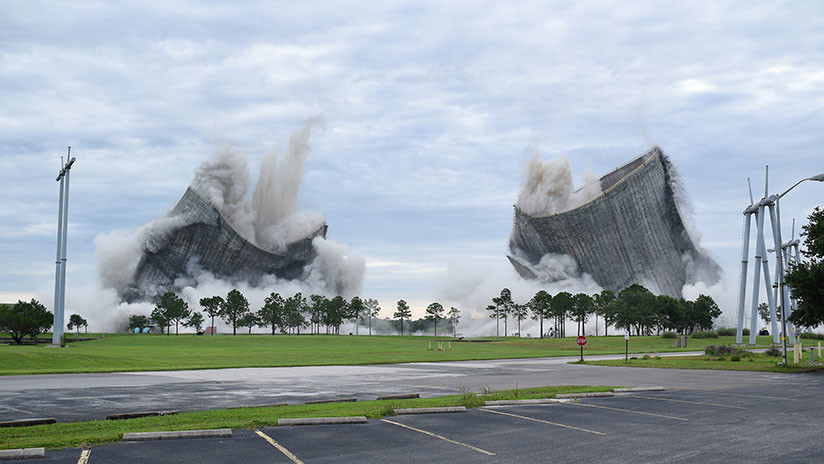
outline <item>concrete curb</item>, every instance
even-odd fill
[[[318,404],[332,403],[349,402],[358,402],[357,398],[343,398],[343,399],[321,400],[306,401],[308,402],[303,403],[307,405]]]
[[[420,398],[420,395],[416,393],[414,394],[403,394],[395,395],[381,396],[376,399],[378,400],[391,400],[410,399]]]
[[[545,398],[543,399],[532,399],[510,400],[501,400],[485,401],[485,406],[517,405],[542,404],[549,404],[566,403],[570,401],[567,399],[563,399]]]
[[[36,458],[45,457],[45,448],[26,448],[24,449],[20,449],[0,450],[0,460],[24,459],[25,458]]]
[[[194,438],[232,437],[232,433],[231,429],[212,429],[210,430],[198,430],[176,431],[149,432],[129,433],[124,433],[122,441],[139,441],[158,440],[171,439]]]
[[[394,413],[397,415],[416,414],[444,413],[449,413],[466,412],[466,408],[462,406],[456,407],[438,407],[416,408],[406,408],[394,409]]]
[[[300,418],[278,419],[278,426],[288,426],[311,425],[325,425],[348,424],[360,424],[367,423],[367,419],[363,416],[350,416],[346,417],[336,417],[314,418]]]
[[[107,415],[106,420],[121,420],[137,418],[145,417],[149,417],[171,415],[180,414],[181,410],[165,410],[163,411],[150,411],[127,413],[123,413],[113,414]]]
[[[597,397],[611,397],[615,394],[611,392],[590,392],[588,393],[579,393],[561,394],[557,394],[556,398],[576,398]]]
[[[666,389],[661,386],[651,386],[649,387],[641,387],[619,388],[613,389],[612,392],[617,393],[639,392],[654,391],[665,391]]]
[[[39,425],[52,424],[57,422],[56,418],[31,418],[29,419],[25,419],[6,421],[0,422],[0,428],[11,427],[23,427]]]

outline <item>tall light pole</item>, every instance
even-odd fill
[[[782,252],[783,244],[781,236],[780,211],[779,200],[801,183],[809,180],[813,181],[824,182],[824,173],[818,175],[800,180],[784,192],[776,197],[775,201],[777,228],[776,226],[777,241],[776,254],[779,272],[778,271],[779,294],[783,334],[782,338],[783,342],[783,363],[786,367],[788,363],[787,356],[787,332],[786,317],[787,311],[785,306],[784,283],[784,274],[783,257],[779,257]]]
[[[69,184],[70,170],[76,159],[70,157],[70,147],[68,147],[68,162],[61,169],[56,179],[60,184],[58,225],[55,283],[53,334],[52,345],[61,346],[63,342],[64,312],[65,294],[67,233],[68,217]]]

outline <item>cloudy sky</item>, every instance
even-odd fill
[[[0,7],[0,302],[35,296],[52,305],[58,185],[54,179],[68,144],[77,158],[71,181],[68,285],[89,285],[97,280],[94,239],[99,233],[142,225],[173,207],[191,181],[193,170],[222,144],[234,145],[250,157],[254,168],[268,151],[285,148],[289,135],[311,116],[325,114],[326,130],[314,135],[299,207],[323,213],[330,227],[328,236],[367,258],[364,292],[390,308],[399,297],[409,299],[416,311],[442,295],[455,273],[484,271],[503,283],[512,278],[505,254],[516,199],[530,155],[570,158],[577,175],[587,168],[601,175],[657,144],[673,159],[690,194],[702,243],[725,269],[733,288],[737,283],[742,211],[748,202],[746,178],[752,176],[757,197],[763,193],[763,165],[770,164],[770,193],[777,193],[801,178],[824,172],[824,6],[819,2],[687,2],[680,6],[658,2],[576,2],[554,7],[545,2],[408,2],[47,2],[5,0]],[[799,187],[781,203],[787,236],[791,217],[804,218],[824,197],[824,185],[809,182]]]

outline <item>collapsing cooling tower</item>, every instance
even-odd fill
[[[711,285],[718,281],[720,272],[718,265],[695,244],[689,235],[677,207],[674,191],[673,169],[669,161],[659,148],[655,148],[600,178],[601,193],[593,199],[574,209],[547,216],[528,215],[516,205],[513,229],[510,241],[510,261],[522,277],[534,279],[539,277],[536,266],[546,254],[568,255],[575,259],[581,271],[589,274],[604,288],[617,292],[636,282],[647,286],[654,292],[681,298],[683,285],[699,280]]]
[[[311,241],[317,236],[325,238],[327,225],[323,224],[318,230],[299,240],[288,244],[282,252],[266,251],[243,238],[217,209],[190,187],[169,214],[179,225],[171,230],[153,248],[153,252],[146,248],[137,266],[132,283],[126,291],[124,297],[125,301],[151,300],[174,286],[176,279],[189,277],[191,263],[217,276],[256,285],[264,275],[273,275],[286,279],[300,278],[304,272],[304,268],[318,255]]]

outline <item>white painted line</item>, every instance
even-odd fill
[[[28,448],[20,449],[0,450],[0,460],[7,460],[29,458],[36,458],[45,456],[45,449],[41,447],[42,448]]]
[[[445,413],[466,412],[466,408],[463,406],[459,406],[455,407],[439,407],[417,408],[404,408],[394,409],[394,414],[398,415],[417,414]]]
[[[689,420],[687,418],[651,413],[640,411],[618,408],[604,406],[585,403],[569,403],[577,406],[590,407],[611,410],[622,412],[638,414],[664,418],[685,421]]]
[[[261,431],[257,430],[254,432],[268,442],[277,449],[294,463],[297,464],[305,464],[297,456],[292,453],[287,449],[276,441]]]
[[[2,408],[17,412],[25,413],[26,414],[30,414],[34,415],[35,413],[29,411],[18,409],[12,407],[1,405],[0,404],[0,408]]]
[[[77,464],[87,464],[91,453],[91,449],[84,449],[82,451],[78,461]]]
[[[309,418],[300,418],[278,419],[278,426],[318,425],[352,424],[362,424],[367,423],[367,419],[363,416],[348,416],[344,417],[331,417]]]
[[[232,433],[231,429],[211,429],[207,430],[168,431],[154,432],[123,433],[122,441],[138,441],[157,440],[170,439],[216,437],[231,437]]]
[[[740,409],[749,409],[741,406],[727,405],[718,403],[684,400],[656,397],[652,397],[637,395],[621,395],[627,397],[664,401],[684,403],[693,404],[715,406],[720,407]]]
[[[493,410],[483,408],[479,408],[480,411],[488,412],[498,414],[509,416],[532,421],[565,428],[580,431],[591,433],[604,436],[606,433],[596,431],[563,424],[553,422],[535,418],[505,412],[501,411]]]
[[[403,424],[393,421],[385,419],[381,419],[381,421],[401,427],[424,434],[447,442],[468,448],[485,455],[491,456],[495,456],[495,453],[490,452],[474,446],[464,443],[456,441],[434,433],[423,430]]]

